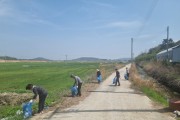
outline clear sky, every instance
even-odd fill
[[[166,38],[166,27],[169,26],[169,37],[175,41],[180,40],[180,0],[0,0],[0,57],[5,55],[20,58],[31,58],[42,57],[55,60],[64,60],[65,58],[72,59],[82,57],[94,57],[106,59],[114,59],[131,57],[131,38],[134,38],[134,56],[146,51],[162,42],[162,40]]]

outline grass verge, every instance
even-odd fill
[[[130,71],[131,75],[130,73],[130,81],[131,79],[134,86],[135,86],[145,94],[151,99],[154,101],[159,103],[165,106],[166,107],[168,106],[167,97],[168,99],[169,93],[164,90],[163,88],[159,87],[157,83],[155,81],[151,80],[143,80],[139,74],[135,65],[136,64],[132,64]]]

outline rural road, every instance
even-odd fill
[[[93,91],[89,91],[91,92],[91,94],[77,105],[71,107],[63,110],[56,110],[51,117],[44,118],[44,120],[76,120],[74,119],[81,120],[175,120],[165,112],[163,112],[163,109],[154,106],[152,101],[146,96],[140,92],[135,91],[134,89],[130,88],[130,84],[131,84],[129,81],[124,79],[125,67],[119,70],[122,77],[121,78],[120,83],[121,81],[121,86],[116,86],[112,85],[112,79],[114,78],[115,74],[116,73],[114,73],[105,80],[98,88]],[[128,65],[129,69],[130,65]]]

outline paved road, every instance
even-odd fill
[[[80,102],[79,104],[63,110],[58,110],[53,114],[49,120],[98,120],[175,120],[171,117],[167,115],[169,114],[164,113],[162,109],[154,107],[151,100],[143,94],[134,90],[130,88],[130,82],[126,80],[124,80],[123,76],[125,72],[125,67],[119,70],[121,74],[121,86],[116,86],[112,85],[112,79],[114,78],[115,74],[116,73],[114,73],[105,80],[99,87],[99,88],[93,91],[90,91],[91,93],[85,100]]]

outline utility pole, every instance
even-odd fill
[[[131,38],[131,63],[133,60],[133,38]]]
[[[169,61],[169,55],[168,51],[169,43],[169,26],[167,26],[167,41],[166,45],[167,53],[167,61]]]

